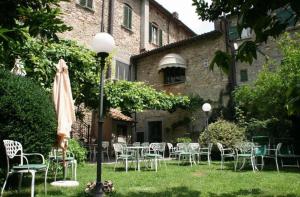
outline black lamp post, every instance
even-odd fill
[[[208,135],[208,143],[210,143],[210,134],[208,130],[208,124],[209,112],[210,112],[212,108],[210,104],[208,103],[204,103],[202,106],[202,110],[204,111],[206,116],[205,125],[205,129],[207,129]]]
[[[102,142],[103,124],[104,120],[103,107],[103,97],[104,77],[104,73],[105,61],[109,54],[115,47],[115,42],[113,38],[110,34],[102,32],[101,33],[97,33],[94,38],[92,44],[92,49],[97,53],[98,61],[100,58],[100,78],[99,91],[100,89],[99,96],[99,113],[98,128],[98,132],[97,159],[97,173],[96,186],[94,196],[97,197],[101,197],[103,194],[101,178],[102,174]]]

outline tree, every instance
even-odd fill
[[[269,71],[269,64],[265,65],[264,69],[259,74],[257,80],[254,81],[254,85],[244,85],[237,88],[234,92],[234,97],[237,108],[242,111],[243,119],[254,122],[255,124],[260,123],[257,121],[253,121],[253,119],[267,122],[270,124],[276,125],[278,131],[285,133],[290,127],[292,122],[291,115],[298,116],[300,115],[299,106],[299,89],[300,67],[300,46],[297,40],[300,40],[300,34],[293,35],[293,38],[286,33],[279,42],[279,46],[283,54],[283,60],[275,71]],[[272,128],[273,132],[275,132],[276,128]]]
[[[247,41],[240,45],[235,59],[252,64],[253,58],[257,58],[256,51],[258,44],[263,42],[267,42],[268,38],[271,37],[276,38],[285,31],[288,26],[294,26],[299,19],[300,15],[300,1],[296,0],[270,0],[266,1],[248,0],[231,1],[213,0],[210,5],[204,0],[193,0],[193,4],[195,7],[200,19],[205,20],[214,21],[225,15],[237,16],[237,30],[240,37],[244,28],[251,28],[255,34],[255,39],[251,41]],[[214,59],[211,63],[211,68],[213,68],[214,64],[221,68],[225,67],[225,71],[229,64],[228,58],[223,58],[231,55],[224,52],[218,51]]]
[[[58,3],[62,0],[33,0],[29,1],[19,0],[2,0],[0,3],[0,44],[8,45],[7,41],[12,40],[16,42],[21,42],[27,39],[28,35],[34,37],[38,36],[43,39],[53,39],[58,40],[57,34],[71,29],[71,27],[65,25],[61,18],[59,18],[60,12]]]

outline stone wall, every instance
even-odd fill
[[[161,29],[163,33],[162,44],[164,45],[186,39],[192,36],[191,34],[187,32],[184,28],[175,23],[173,17],[167,16],[156,8],[156,7],[150,4],[149,21],[149,22],[153,22],[157,24],[159,29]],[[157,45],[150,43],[149,43],[147,48],[146,49],[146,50],[150,50],[158,47]]]
[[[196,94],[205,99],[209,99],[213,101],[223,100],[223,105],[226,105],[228,98],[224,95],[228,82],[228,77],[218,69],[216,67],[214,71],[209,70],[206,62],[210,62],[213,57],[216,50],[225,50],[223,35],[209,39],[200,39],[193,42],[169,49],[167,49],[162,52],[150,55],[139,59],[136,64],[137,68],[137,81],[144,81],[159,90],[163,90],[177,94],[187,95]],[[162,121],[163,129],[163,140],[166,141],[171,140],[177,137],[185,135],[186,132],[198,132],[203,129],[205,122],[205,115],[201,110],[201,105],[199,109],[192,113],[180,110],[173,113],[170,113],[162,111],[148,111],[137,114],[137,132],[144,132],[145,140],[148,141],[148,121]],[[165,55],[171,53],[177,53],[187,61],[186,76],[186,80],[184,83],[169,85],[164,85],[163,80],[163,73],[158,71],[158,63]],[[182,128],[178,128],[170,134],[170,129],[175,122],[184,119],[184,117],[189,117],[192,121],[189,126]],[[220,99],[221,96],[225,98]]]
[[[93,6],[95,7],[91,10],[83,7],[78,4],[78,0],[71,0],[67,2],[62,1],[60,4],[62,12],[62,18],[66,24],[73,27],[73,30],[62,34],[60,36],[67,39],[75,40],[89,48],[93,37],[97,32],[100,32],[101,17],[101,13],[102,1],[98,0],[95,0]],[[105,15],[107,18],[108,14],[108,9],[106,9]],[[107,28],[107,21],[104,21],[106,25]],[[109,6],[106,4],[106,8]]]

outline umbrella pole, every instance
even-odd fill
[[[64,176],[63,180],[66,180],[66,168],[65,155],[65,149],[63,149],[63,178]]]

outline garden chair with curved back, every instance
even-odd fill
[[[102,150],[103,148],[102,153],[104,158],[104,153],[105,153],[107,157],[107,161],[110,161],[109,152],[109,141],[103,141],[102,144]]]
[[[116,168],[117,164],[119,160],[121,160],[125,162],[125,169],[127,173],[128,171],[128,162],[131,161],[131,162],[135,161],[135,158],[133,154],[127,153],[126,148],[123,144],[118,143],[114,143],[113,146],[115,154],[115,162],[114,171]],[[136,171],[136,166],[135,169]]]
[[[264,156],[264,158],[270,158],[275,160],[276,168],[277,168],[277,172],[279,172],[278,159],[278,155],[280,154],[280,150],[282,146],[282,143],[278,143],[275,149],[272,149],[270,148],[265,151],[267,152]],[[264,161],[262,164],[262,169],[264,165]]]
[[[199,159],[199,147],[200,147],[198,143],[185,143],[182,148],[184,149],[179,153],[179,158],[178,165],[179,165],[181,160],[188,160],[191,166],[194,164],[196,164],[195,158],[197,155]]]
[[[236,158],[235,154],[234,149],[230,148],[224,148],[222,144],[221,143],[217,143],[217,146],[221,154],[221,168],[223,171],[225,158],[231,158],[235,159]]]
[[[192,152],[192,155],[194,162],[196,159],[197,156],[197,163],[199,163],[200,157],[200,144],[198,143],[189,143],[188,146],[189,151]]]
[[[264,165],[264,158],[268,158],[268,156],[270,148],[270,138],[267,136],[253,136],[252,139],[252,143],[254,143],[255,147],[254,146],[254,151],[256,166],[261,166],[261,170],[263,169]],[[257,157],[258,158],[260,158],[261,163],[258,163]]]
[[[67,163],[66,164],[65,172],[64,176],[66,176],[67,176],[68,172],[68,167],[71,166],[72,175],[71,179],[76,181],[77,179],[77,161],[73,153],[67,150],[65,153],[65,158],[63,158],[63,150],[58,148],[53,148],[50,153],[49,156],[49,162],[50,170],[52,165],[55,168],[54,177],[55,182],[57,177],[58,168],[60,165],[64,166],[63,162]],[[65,180],[66,177],[64,177]]]
[[[174,148],[172,143],[167,143],[167,145],[169,152],[169,158],[173,158],[171,157],[174,156],[176,157],[176,152],[175,154],[176,148],[175,146]]]
[[[257,170],[258,170],[256,166],[255,150],[255,146],[254,143],[250,142],[242,142],[235,145],[236,149],[236,153],[235,168],[235,172],[238,165],[238,164],[240,157],[243,161],[242,166],[241,164],[240,171],[244,166],[245,164],[247,159],[250,159],[251,164],[253,172],[254,172]]]
[[[151,143],[149,146],[149,152],[144,154],[144,159],[149,161],[150,163],[151,161],[151,168],[152,166],[152,162],[154,162],[155,170],[157,172],[159,161],[159,160],[163,159],[163,157],[160,153],[160,152],[162,149],[163,144],[161,143]],[[164,161],[165,162],[165,166],[166,166],[166,162]]]
[[[293,150],[289,149],[286,149],[288,148],[284,146],[284,143],[278,143],[275,150],[275,155],[277,163],[276,162],[278,173],[279,171],[278,160],[280,157],[281,163],[281,167],[300,167],[299,164],[300,155],[298,155],[294,154]],[[294,165],[288,164],[290,165],[286,164],[283,163],[283,159],[291,159],[296,160],[296,164]]]
[[[188,144],[189,143],[178,143],[177,142],[176,147],[175,153],[174,153],[176,158],[179,158],[179,154],[185,151],[186,151]]]
[[[207,147],[202,147],[200,144],[199,155],[199,159],[201,162],[201,156],[206,156],[207,158],[208,163],[210,166],[211,162],[211,152],[213,145],[213,143],[209,143]]]
[[[31,197],[35,196],[34,195],[35,185],[35,173],[41,171],[45,172],[45,177],[44,181],[45,193],[46,195],[47,177],[48,169],[49,165],[46,165],[45,160],[43,155],[38,153],[25,153],[24,154],[22,145],[19,142],[10,140],[3,140],[5,149],[6,150],[7,166],[7,174],[1,192],[1,197],[3,196],[3,193],[9,176],[16,173],[20,174],[19,185],[19,189],[22,181],[22,177],[23,173],[31,173],[32,177],[31,186]],[[29,163],[28,157],[33,157],[31,156],[36,156],[40,157],[42,162],[37,164]],[[15,157],[19,157],[21,162],[17,165],[10,166],[10,160],[14,159]]]

